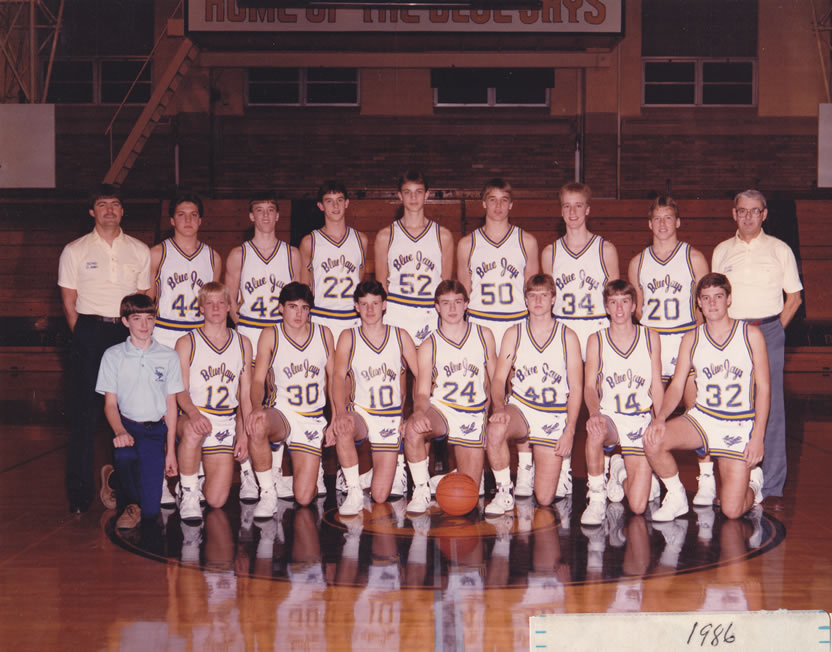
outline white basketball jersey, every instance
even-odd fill
[[[552,273],[557,289],[553,313],[560,318],[581,319],[597,319],[604,318],[606,314],[603,298],[604,285],[609,277],[605,267],[602,253],[604,240],[601,236],[594,235],[580,252],[572,252],[566,245],[563,237],[555,242],[555,252]]]
[[[279,241],[272,252],[264,256],[250,240],[242,244],[242,260],[240,280],[239,306],[239,324],[260,329],[281,321],[278,299],[282,288],[292,280],[293,275],[290,248],[287,243]],[[253,340],[253,345],[256,350],[257,342]]]
[[[434,304],[434,291],[442,279],[442,256],[440,240],[440,229],[437,223],[430,221],[418,236],[411,235],[402,224],[400,219],[391,225],[390,238],[387,257],[388,269],[388,302],[409,306],[415,306],[423,308],[432,308]]]
[[[305,342],[295,342],[285,332],[283,323],[281,323],[274,326],[276,340],[270,363],[271,369],[268,381],[267,405],[281,409],[287,409],[305,416],[319,416],[323,414],[323,408],[326,402],[326,363],[330,354],[322,326],[311,324],[309,334]]]
[[[472,288],[468,310],[470,315],[487,319],[500,320],[518,320],[527,316],[524,295],[525,270],[527,258],[523,243],[523,230],[513,225],[499,242],[492,241],[485,233],[483,228],[478,229],[472,233],[472,245],[468,260],[468,266],[472,279]]]
[[[644,299],[641,323],[660,333],[677,333],[692,330],[695,326],[695,284],[691,258],[691,246],[680,241],[666,260],[659,258],[650,246],[639,254],[638,271],[638,279]]]
[[[430,339],[433,343],[433,388],[432,396],[441,403],[460,411],[482,411],[485,406],[488,395],[489,382],[486,364],[486,346],[481,326],[477,325],[467,324],[467,330],[461,342],[457,344],[446,338],[440,328],[430,335]]]
[[[244,359],[244,354],[242,338],[236,331],[230,330],[228,339],[222,347],[216,347],[205,335],[202,328],[192,330],[188,335],[191,342],[191,350],[189,378],[189,394],[194,405],[207,414],[218,415],[234,415],[238,404],[238,387]]]
[[[402,411],[401,378],[404,368],[402,356],[401,331],[395,327],[386,326],[386,333],[382,344],[377,348],[364,336],[361,328],[352,329],[352,344],[349,360],[349,374],[352,384],[350,403],[360,406],[369,413],[384,416],[400,416]]]
[[[643,414],[649,412],[652,406],[652,399],[650,394],[652,378],[651,347],[648,330],[643,325],[635,325],[635,337],[627,350],[619,350],[611,339],[609,328],[598,331],[599,358],[600,362],[597,381],[601,400],[600,405],[602,411],[609,414],[615,413],[628,415]]]
[[[182,251],[172,239],[163,240],[161,262],[155,280],[158,298],[156,328],[173,332],[173,341],[193,328],[200,326],[204,321],[198,302],[198,294],[203,284],[213,281],[214,271],[211,248],[200,242],[194,253],[189,255]]]
[[[748,324],[740,321],[734,321],[732,329],[724,343],[718,344],[710,337],[706,323],[697,328],[690,359],[696,372],[696,383],[697,389],[696,406],[706,413],[718,418],[735,420],[753,419],[755,415],[754,396],[753,357],[748,339]]]
[[[550,334],[546,340],[539,344],[535,341],[530,331],[528,321],[518,324],[519,332],[511,381],[511,395],[521,403],[536,410],[551,412],[565,412],[569,389],[567,377],[567,355],[565,329],[561,322],[556,321]]]
[[[334,241],[321,230],[312,231],[312,268],[314,280],[315,305],[311,314],[323,317],[346,318],[356,318],[357,314],[354,309],[354,300],[353,296],[356,286],[359,282],[364,264],[364,252],[358,233],[350,226],[341,242]]]

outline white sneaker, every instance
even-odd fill
[[[532,496],[534,492],[534,463],[526,465],[518,465],[514,493],[515,498],[523,498]]]
[[[176,499],[175,494],[171,492],[169,487],[167,478],[163,478],[162,493],[161,498],[160,505],[164,507],[171,507],[176,505]]]
[[[364,495],[360,488],[361,487],[351,487],[347,493],[344,500],[338,508],[338,511],[341,516],[354,516],[359,514],[363,511],[364,505]]]
[[[404,464],[397,464],[396,470],[391,489],[390,496],[395,498],[399,497],[406,496],[407,492],[407,473]]]
[[[324,473],[323,469],[321,465],[319,465],[318,475],[317,480],[317,496],[325,496],[327,492],[324,477]]]
[[[412,498],[411,499],[407,506],[407,513],[420,514],[425,513],[430,505],[431,499],[431,495],[430,488],[426,485],[417,485],[414,489]]]
[[[556,497],[560,498],[571,494],[573,489],[572,470],[570,466],[569,470],[562,466],[558,482],[556,493]]]
[[[259,519],[272,518],[276,510],[277,504],[277,494],[274,488],[268,487],[266,488],[261,488],[259,500],[254,510],[254,518]]]
[[[609,479],[606,486],[607,499],[614,503],[619,503],[623,500],[625,492],[622,482],[622,477],[626,478],[626,470],[623,458],[620,454],[616,454],[611,457],[610,466]]]
[[[688,525],[688,520],[680,518],[666,522],[658,522],[654,524],[655,529],[662,533],[662,535],[665,540],[665,550],[670,550],[676,552],[681,551],[685,541]]]
[[[180,519],[184,521],[193,520],[202,520],[202,510],[200,506],[199,493],[189,488],[181,487],[181,498],[179,504]]]
[[[763,471],[761,466],[756,466],[750,471],[749,487],[754,491],[754,506],[759,505],[763,500],[762,490],[764,482]]]
[[[651,502],[660,498],[661,494],[661,487],[658,478],[655,473],[651,473],[651,486],[649,495],[648,502]]]
[[[501,516],[514,508],[515,502],[511,494],[511,487],[498,486],[498,490],[493,500],[485,506],[485,513],[486,517],[492,517]]]
[[[205,475],[201,473],[198,477],[199,500],[201,507],[205,507],[207,503],[205,499],[204,492],[205,479]],[[202,467],[199,468],[202,469]]]
[[[435,496],[436,492],[436,488],[440,481],[448,474],[441,474],[435,475],[430,477],[429,481],[429,485],[430,491],[431,496]]]
[[[259,488],[253,473],[247,470],[241,470],[240,475],[240,485],[239,498],[243,501],[256,501],[259,496]]]
[[[359,485],[362,491],[368,491],[371,487],[373,475],[373,470],[372,468],[367,471],[359,476]]]
[[[653,522],[668,522],[686,514],[689,509],[687,499],[683,491],[675,491],[677,492],[668,491],[660,507],[651,514]]]
[[[275,477],[275,486],[278,498],[294,499],[293,480],[293,476],[285,476],[281,473]]]
[[[716,494],[716,484],[713,474],[703,474],[697,476],[698,484],[698,490],[692,501],[694,505],[700,506],[713,505]]]
[[[481,476],[478,489],[478,496],[483,497],[485,494],[485,474],[484,470],[481,474]]]
[[[347,493],[348,489],[347,483],[343,473],[343,470],[339,467],[336,473],[335,489],[337,493]]]
[[[588,494],[588,504],[581,517],[581,525],[594,526],[602,524],[604,520],[606,512],[606,497],[604,491],[590,491]]]

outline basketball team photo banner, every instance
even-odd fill
[[[361,2],[344,2],[345,7],[335,6],[337,2],[329,2],[327,6],[306,6],[300,1],[275,2],[250,0],[188,0],[187,26],[190,32],[478,32],[577,34],[581,33],[618,34],[623,33],[623,0],[542,0],[539,8],[530,8],[530,4],[508,0],[500,5],[492,3],[496,8],[479,8],[474,2],[470,8],[443,7],[441,0],[433,7],[414,8],[407,2],[390,2],[378,7],[360,7]],[[523,8],[511,8],[514,3]]]

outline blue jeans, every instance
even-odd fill
[[[787,472],[784,391],[784,367],[785,333],[779,319],[759,326],[765,338],[768,353],[771,390],[771,403],[764,441],[764,458],[762,464],[764,477],[763,492],[764,497],[773,496],[782,496]]]
[[[116,494],[119,511],[129,504],[138,504],[142,511],[142,518],[154,518],[159,514],[165,461],[165,444],[167,433],[167,427],[164,421],[149,423],[140,423],[121,417],[124,427],[134,440],[134,446],[114,448],[114,464],[117,481]]]

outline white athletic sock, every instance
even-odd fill
[[[403,453],[399,453],[397,456],[397,466],[404,466],[405,462],[405,457]]]
[[[603,492],[604,488],[604,475],[592,475],[588,474],[588,485],[590,492]]]
[[[518,466],[524,467],[532,464],[533,459],[533,455],[531,451],[523,451],[518,453]]]
[[[266,491],[271,490],[273,491],[275,487],[274,480],[271,469],[264,471],[255,471],[256,476],[261,489],[261,490]]]
[[[610,465],[611,461],[611,457],[605,454],[604,459],[604,474],[608,476],[609,474]]]
[[[180,482],[183,489],[188,488],[195,492],[198,488],[198,475],[196,474],[185,475],[180,473]]]
[[[247,472],[253,473],[253,469],[250,457],[239,463],[241,471],[249,471]]]
[[[660,478],[662,482],[665,486],[669,492],[673,492],[680,493],[684,494],[684,487],[679,477],[678,472],[676,474],[667,478]]]
[[[278,449],[272,451],[272,467],[277,475],[282,475],[282,465],[284,453],[285,446],[281,445]]]
[[[698,463],[700,475],[713,475],[713,462],[700,462]]]
[[[428,484],[430,478],[428,466],[428,458],[418,462],[412,462],[408,461],[408,465],[415,485],[423,485]]]
[[[492,469],[496,483],[499,487],[510,488],[511,486],[510,471],[509,466],[505,468],[500,470]]]
[[[349,488],[357,488],[360,486],[359,475],[359,468],[357,464],[350,467],[341,467],[346,485]]]
[[[198,471],[198,476],[200,477],[204,477],[205,475],[204,467],[202,461],[200,461],[200,463]]]
[[[571,455],[567,457],[563,457],[561,471],[561,473],[566,473],[571,470]]]

